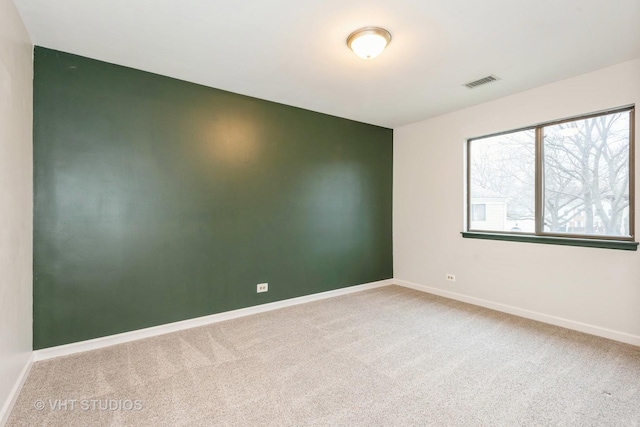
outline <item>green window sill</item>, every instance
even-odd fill
[[[516,234],[489,233],[485,232],[462,232],[462,237],[467,238],[496,240],[522,242],[561,245],[585,247],[590,247],[611,249],[637,251],[638,246],[638,242],[615,240],[591,239],[572,238]]]

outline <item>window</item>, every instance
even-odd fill
[[[473,222],[482,221],[486,221],[486,204],[473,204],[471,205],[472,211],[472,220]]]
[[[623,248],[625,243],[632,245],[624,248],[635,249],[634,234],[633,131],[634,107],[622,109],[540,125],[525,129],[471,139],[467,143],[468,164],[467,177],[467,229],[463,237],[497,238],[504,240],[521,240],[562,244],[574,244],[580,240],[580,245]],[[620,243],[610,247],[596,241],[614,241]]]

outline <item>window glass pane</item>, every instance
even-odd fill
[[[472,207],[472,221],[486,221],[486,204],[472,204],[471,209]]]
[[[472,140],[470,144],[470,199],[472,213],[469,226],[470,230],[514,232],[525,232],[534,233],[535,227],[535,130],[526,130],[502,135]],[[473,205],[484,205],[484,216],[475,215]]]
[[[544,232],[592,235],[630,236],[629,221],[629,112],[623,112],[543,127],[544,175]]]

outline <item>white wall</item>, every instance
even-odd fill
[[[9,398],[24,369],[29,363],[32,351],[32,203],[33,196],[32,170],[32,84],[33,74],[31,41],[11,0],[0,0],[0,408],[4,409],[0,414],[0,424],[9,402]]]
[[[572,325],[586,324],[582,330],[596,329],[601,335],[619,338],[626,334],[627,342],[640,343],[640,252],[472,239],[463,239],[464,167],[463,151],[466,139],[558,119],[631,104],[640,105],[640,59],[639,59],[396,129],[394,135],[394,274],[396,278],[440,291],[458,293],[466,300],[483,299],[491,305],[502,304],[515,308],[512,312],[530,310],[541,314],[548,320],[555,316],[570,321],[555,323]],[[636,188],[640,189],[640,147],[636,151]],[[636,233],[640,234],[640,197],[636,196]],[[445,273],[456,273],[456,282],[445,282]],[[640,113],[636,112],[636,129],[640,130]]]

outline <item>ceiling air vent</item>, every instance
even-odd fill
[[[473,89],[479,86],[491,83],[500,80],[500,78],[494,75],[490,75],[471,82],[469,82],[463,85],[469,89]]]

